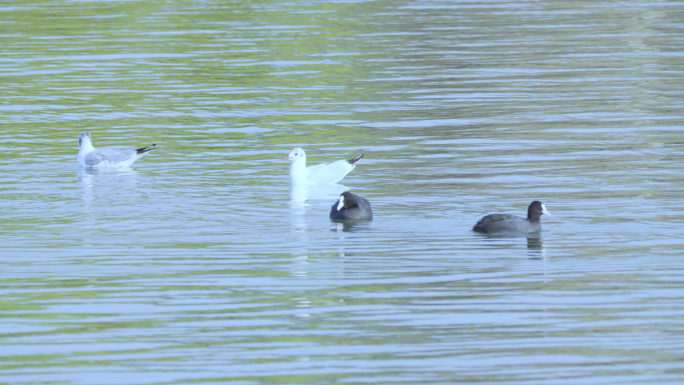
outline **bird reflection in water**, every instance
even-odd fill
[[[336,220],[332,222],[336,225],[333,230],[339,233],[342,232],[354,232],[367,230],[371,224],[367,221],[359,220]]]
[[[519,247],[520,243],[518,241],[512,242],[507,242],[507,240],[513,240],[522,238],[526,239],[527,252],[531,259],[546,259],[546,248],[540,232],[528,234],[499,234],[479,235],[488,242],[495,242],[494,248],[504,248]]]
[[[528,255],[533,259],[546,259],[546,248],[544,247],[544,243],[540,234],[536,235],[538,236],[532,237],[527,237],[527,243]]]
[[[81,189],[81,197],[84,203],[90,204],[94,198],[94,189],[97,188],[103,191],[110,190],[115,191],[120,195],[122,191],[122,186],[134,186],[137,181],[138,172],[132,168],[109,169],[85,168],[79,168],[77,172],[77,177],[78,183]]]

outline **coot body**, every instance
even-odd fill
[[[487,234],[508,233],[529,233],[536,232],[541,230],[541,225],[540,218],[542,214],[551,215],[544,205],[539,201],[534,201],[529,205],[527,218],[523,218],[508,214],[491,214],[480,219],[473,228],[473,231]]]
[[[341,194],[339,200],[332,205],[330,213],[330,220],[344,220],[348,219],[361,220],[373,220],[373,215],[370,203],[365,199],[348,191]]]

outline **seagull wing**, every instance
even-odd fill
[[[103,162],[108,162],[111,164],[115,164],[123,162],[132,158],[136,156],[137,154],[136,150],[134,149],[119,150],[111,148],[100,148],[87,154],[84,159],[86,166],[94,166],[99,164]]]
[[[351,164],[346,160],[340,160],[335,162],[307,167],[307,180],[311,183],[335,183],[341,180],[350,172],[355,168],[355,164]]]

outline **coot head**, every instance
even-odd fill
[[[352,207],[357,206],[357,203],[354,194],[351,193],[347,191],[343,192],[340,196],[339,201],[337,208],[338,212],[341,208],[348,209]]]
[[[542,214],[547,214],[545,215],[551,216],[550,212],[548,211],[543,203],[539,201],[533,201],[528,208],[528,214],[527,219],[531,222],[539,222]]]

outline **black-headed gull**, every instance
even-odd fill
[[[128,149],[122,150],[110,148],[103,148],[97,149],[93,147],[91,140],[91,134],[88,132],[82,132],[79,141],[79,152],[77,158],[78,167],[109,168],[123,168],[129,166],[142,157],[146,153],[156,148],[156,143],[147,147],[138,149]]]
[[[473,231],[489,234],[502,233],[528,233],[540,231],[541,227],[540,216],[544,214],[551,216],[550,212],[546,209],[545,205],[539,201],[533,201],[528,208],[528,214],[527,219],[508,214],[491,214],[486,216],[479,220],[473,228]]]
[[[355,219],[356,220],[373,220],[373,215],[370,203],[365,199],[348,191],[341,193],[339,200],[332,205],[329,217],[333,220]]]
[[[293,184],[301,184],[305,183],[312,184],[337,183],[356,167],[356,163],[365,155],[363,154],[350,160],[341,160],[330,163],[306,167],[306,155],[303,149],[298,147],[293,149],[288,156],[282,159],[292,161],[290,172],[290,182]]]

